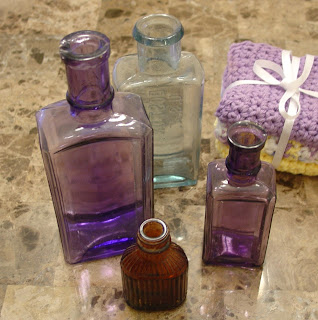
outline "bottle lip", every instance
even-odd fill
[[[263,127],[251,121],[247,120],[242,120],[244,121],[238,121],[233,124],[228,128],[227,133],[229,143],[233,145],[242,149],[251,150],[255,150],[262,149],[264,146],[267,138],[267,134]],[[236,140],[234,134],[237,132],[246,132],[254,134],[258,139],[253,143],[254,142],[246,143],[240,143],[240,141]]]
[[[140,18],[136,23],[133,30],[133,36],[136,41],[147,46],[160,47],[174,44],[181,40],[184,34],[184,30],[182,25],[178,19],[173,16],[166,14],[153,14]],[[164,26],[170,29],[165,36],[156,36],[153,34],[153,30],[158,31],[159,25]],[[153,27],[157,25],[157,28],[153,28]]]
[[[74,60],[79,61],[86,61],[94,59],[98,57],[106,56],[107,59],[110,54],[110,41],[108,37],[102,33],[96,31],[86,30],[82,30],[69,34],[63,38],[60,42],[59,50],[62,59]]]
[[[139,230],[141,237],[150,242],[154,242],[153,243],[160,241],[166,237],[168,233],[168,229],[166,224],[162,220],[154,218],[150,218],[150,219],[145,220],[140,226]],[[146,225],[153,222],[158,223],[162,226],[162,233],[157,237],[150,237],[145,234],[144,229]]]

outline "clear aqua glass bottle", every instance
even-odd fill
[[[113,85],[118,91],[131,92],[141,96],[154,130],[154,187],[157,188],[196,185],[198,174],[200,150],[202,103],[204,80],[204,73],[201,64],[192,53],[181,51],[181,39],[184,33],[183,28],[179,20],[172,16],[164,14],[153,14],[142,18],[137,21],[133,30],[133,35],[137,43],[138,54],[129,55],[121,58],[116,62],[113,72]]]

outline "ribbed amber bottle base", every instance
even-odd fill
[[[186,298],[187,290],[187,271],[181,275],[175,278],[154,280],[148,279],[140,280],[134,279],[122,273],[124,298],[131,307],[141,310],[165,310],[174,308],[182,304]]]

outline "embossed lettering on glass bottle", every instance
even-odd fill
[[[141,96],[154,130],[154,188],[183,186],[196,184],[198,175],[200,150],[202,104],[204,77],[204,72],[198,60],[192,53],[181,51],[181,39],[183,35],[183,28],[179,20],[172,16],[163,14],[155,14],[144,17],[137,21],[132,34],[137,42],[138,54],[129,55],[121,58],[116,62],[113,73],[113,82],[116,90],[136,93]]]
[[[184,252],[180,246],[171,241],[170,233],[166,224],[161,220],[152,218],[143,222],[139,229],[137,237],[137,243],[126,249],[121,259],[122,281],[124,298],[131,307],[143,310],[161,310],[170,309],[178,306],[185,300],[187,292],[188,270],[188,261]]]
[[[67,99],[52,104],[42,109],[36,114],[42,155],[58,223],[65,259],[69,263],[101,258],[121,253],[130,245],[135,242],[135,235],[140,225],[144,220],[153,216],[152,139],[152,129],[140,99],[137,95],[125,93],[113,93],[109,80],[108,58],[110,53],[109,39],[101,33],[90,31],[80,31],[67,36],[61,41],[60,48],[61,57],[65,64],[68,83]]]
[[[228,130],[229,155],[226,160],[215,160],[208,165],[206,210],[204,236],[203,259],[206,263],[245,266],[261,266],[264,261],[276,198],[276,191],[275,170],[271,164],[260,161],[260,152],[264,145],[267,136],[263,128],[249,121],[241,121],[232,125]]]

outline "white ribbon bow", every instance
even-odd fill
[[[250,84],[272,85],[279,86],[285,89],[285,93],[280,100],[279,105],[279,111],[285,120],[282,132],[278,144],[277,149],[273,158],[272,165],[276,168],[278,167],[282,159],[289,140],[293,125],[301,110],[300,101],[300,92],[318,98],[318,92],[299,88],[307,79],[311,71],[315,57],[311,55],[306,55],[305,63],[303,71],[299,78],[297,78],[300,64],[300,58],[292,56],[290,51],[284,50],[282,52],[282,67],[274,62],[260,59],[255,61],[253,68],[254,73],[263,80],[238,80],[229,85],[221,94],[222,96],[231,88],[239,85]],[[268,69],[273,70],[281,76],[282,80],[280,82],[264,69]],[[286,102],[290,99],[287,111],[286,110]]]

